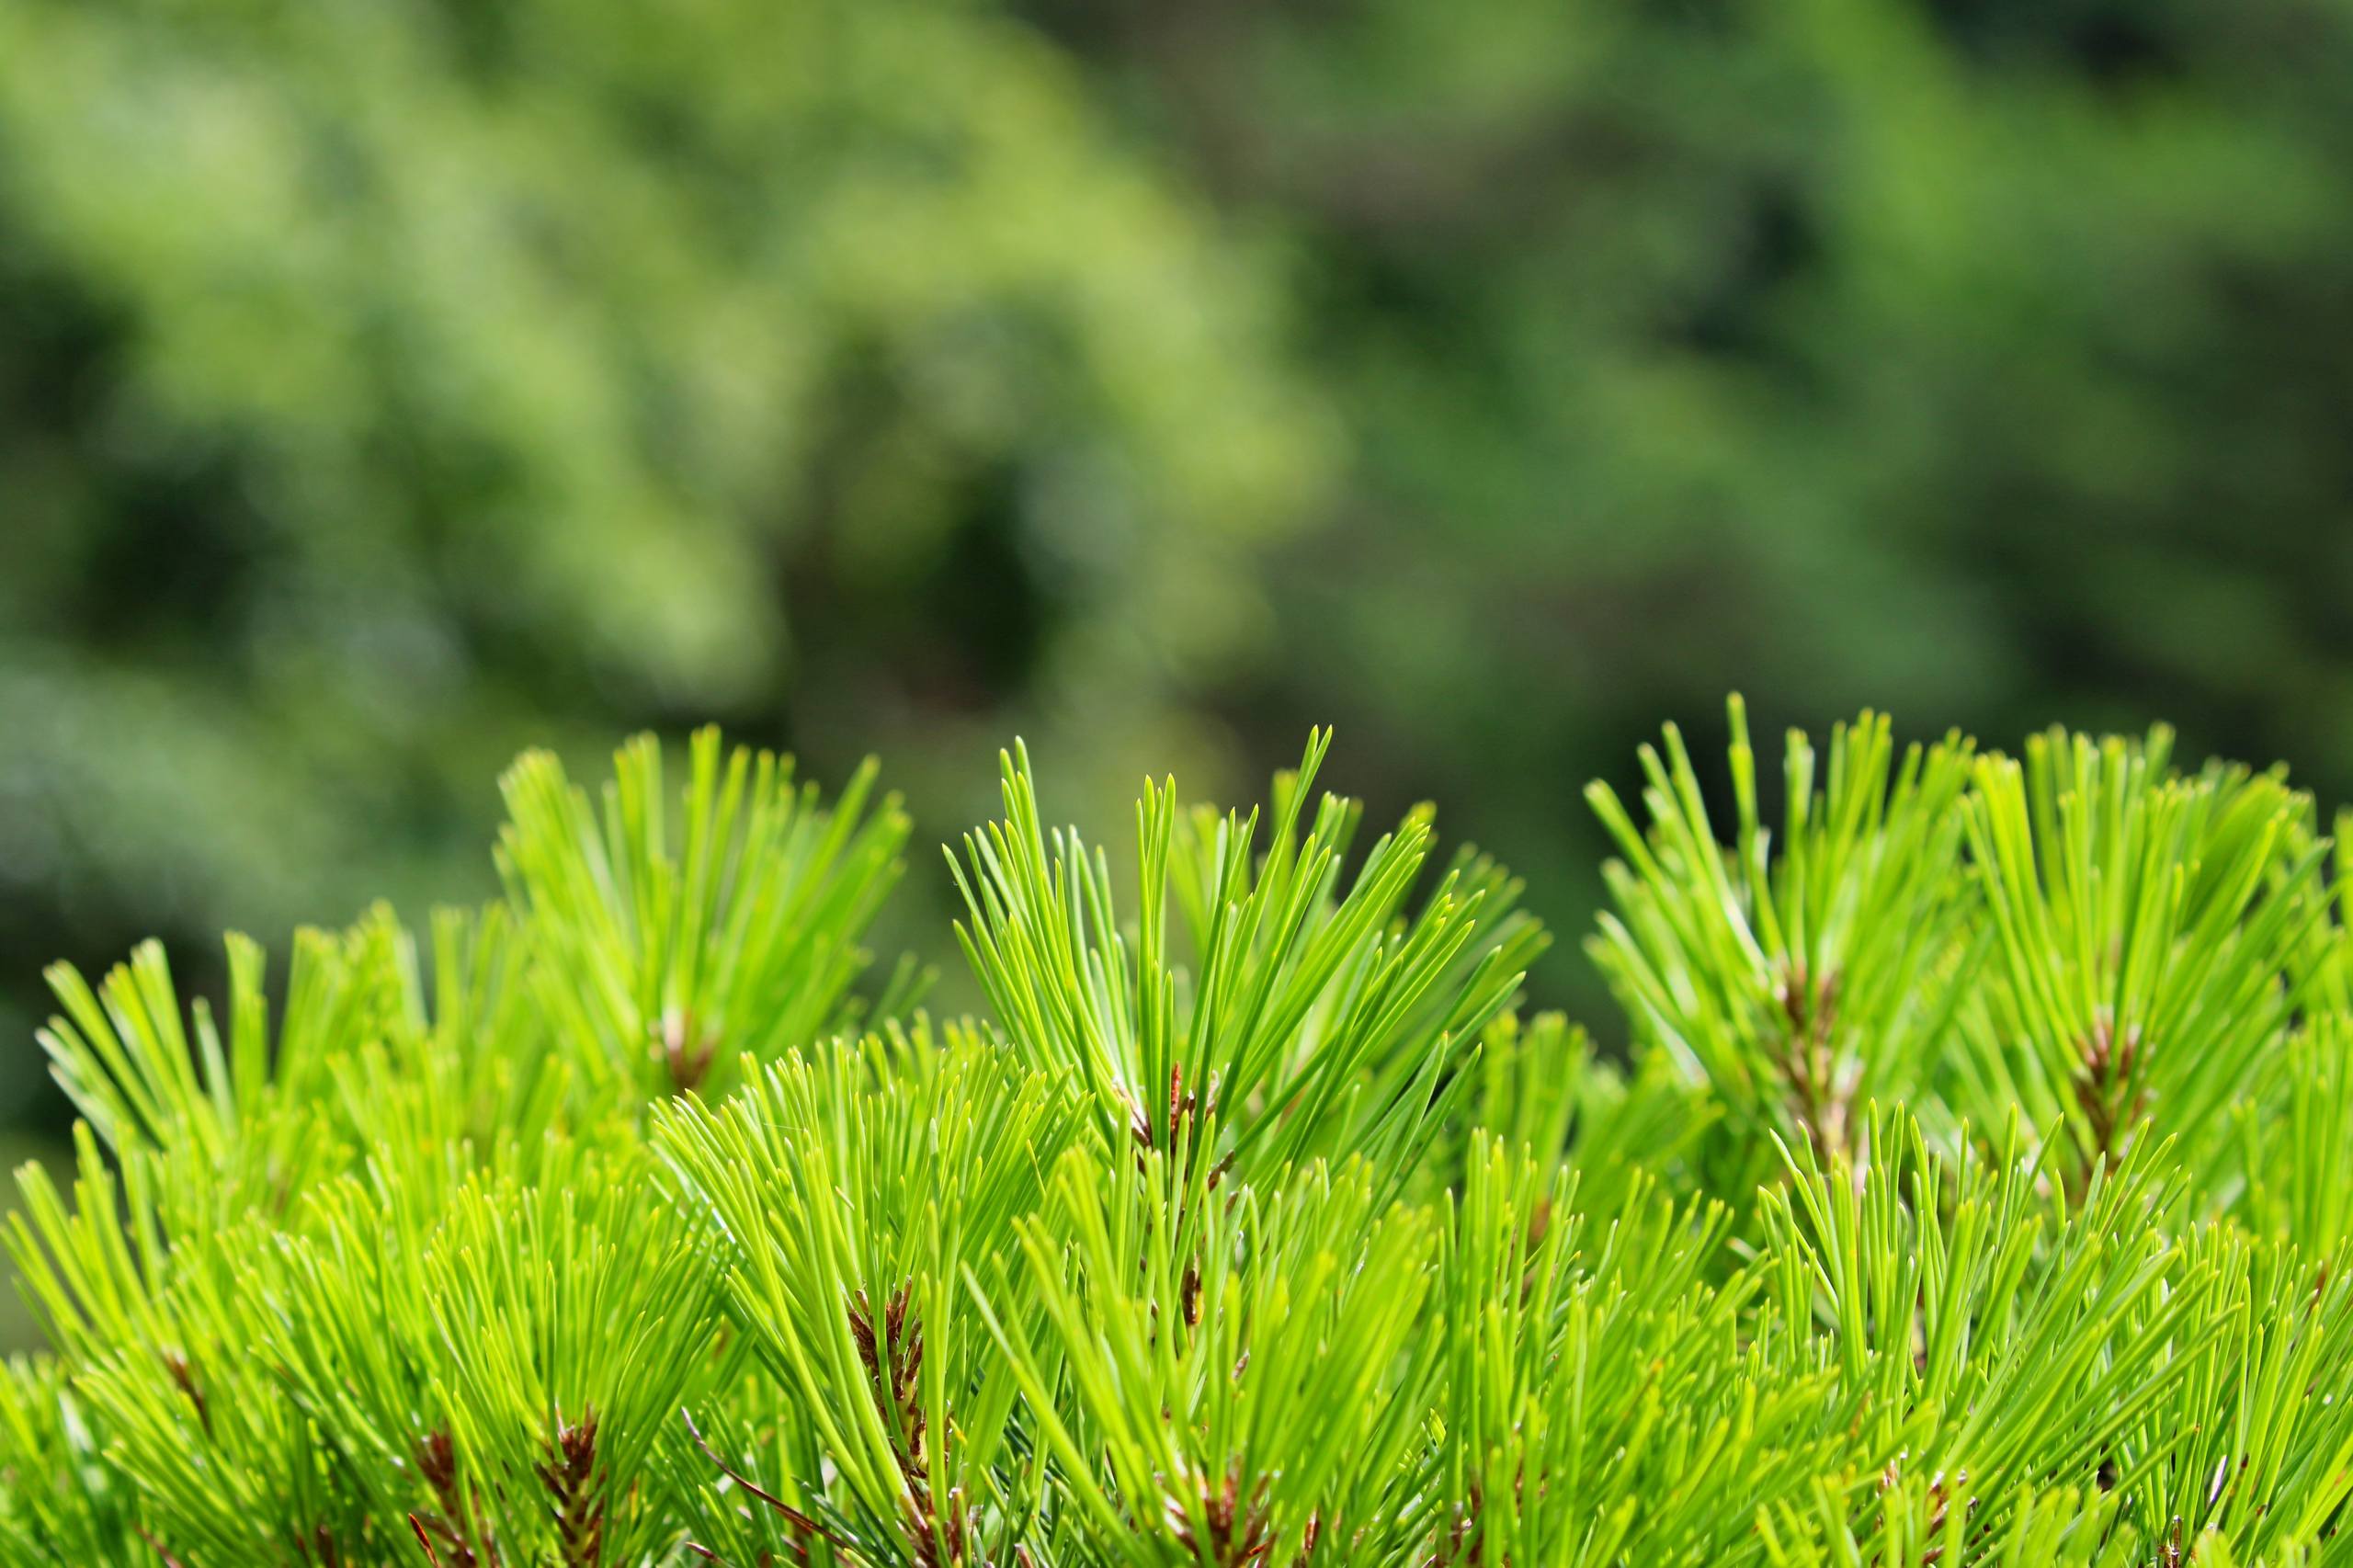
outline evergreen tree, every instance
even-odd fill
[[[9,1563],[199,1568],[641,1568],[703,1562],[874,1568],[1995,1564],[2306,1564],[2336,1560],[2353,1469],[2353,1267],[2347,1267],[2346,1048],[2353,1034],[2345,876],[2310,801],[2275,774],[2175,765],[2168,737],[2037,736],[2016,760],[1960,738],[1900,750],[1881,716],[1786,744],[1777,832],[1735,699],[1725,823],[1679,734],[1645,757],[1644,799],[1592,798],[1620,852],[1592,952],[1632,1028],[1631,1059],[1606,1063],[1559,1015],[1528,1013],[1522,977],[1546,940],[1503,869],[1469,849],[1442,857],[1427,808],[1363,846],[1359,808],[1316,790],[1324,734],[1254,812],[1183,807],[1172,780],[1145,786],[1130,863],[1046,823],[1026,753],[1005,758],[1003,817],[950,851],[983,1017],[931,1018],[915,966],[876,967],[863,944],[900,870],[909,824],[865,769],[829,802],[781,761],[697,735],[677,785],[650,739],[631,743],[599,796],[535,755],[509,773],[500,902],[409,930],[389,909],[299,939],[277,989],[256,944],[232,937],[224,1006],[184,999],[153,944],[96,985],[61,967],[47,1053],[82,1116],[71,1192],[28,1166],[7,1241],[52,1345],[0,1377],[0,1544]]]

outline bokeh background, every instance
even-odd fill
[[[1768,728],[1882,706],[1911,733],[2177,722],[2188,749],[2286,762],[2328,801],[2353,797],[2353,14],[2343,0],[0,0],[0,1122],[17,1154],[53,1145],[65,1119],[31,1043],[51,958],[98,967],[153,933],[201,987],[226,926],[279,943],[296,923],[488,893],[496,771],[527,744],[594,761],[624,731],[717,720],[833,780],[873,750],[936,843],[992,809],[995,747],[1027,734],[1061,812],[1108,828],[1147,768],[1211,797],[1249,792],[1320,722],[1339,728],[1330,777],[1388,813],[1419,799],[1529,877],[1531,903],[1572,939],[1590,923],[1598,842],[1577,793],[1672,716],[1713,743],[1733,687]],[[945,877],[920,857],[892,939],[939,945]],[[1537,978],[1540,998],[1598,1011],[1574,938]]]

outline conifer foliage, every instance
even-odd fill
[[[1491,860],[1439,849],[1427,808],[1364,844],[1358,805],[1315,790],[1325,734],[1256,812],[1184,806],[1172,780],[1147,784],[1119,857],[1048,825],[1026,754],[1004,759],[1004,815],[949,852],[981,1014],[933,1019],[912,965],[877,970],[865,947],[910,833],[869,767],[830,801],[775,759],[695,736],[679,783],[641,739],[594,796],[540,755],[509,773],[500,902],[410,928],[389,910],[295,940],[284,980],[233,937],[222,1006],[183,996],[153,946],[95,984],[63,968],[44,1046],[81,1115],[70,1184],[27,1167],[6,1242],[51,1344],[0,1376],[0,1562],[50,1568],[1206,1568],[2313,1564],[2353,1556],[2340,1528],[2353,1482],[2353,950],[2347,874],[2310,801],[2274,773],[2176,764],[2168,737],[2035,736],[2013,757],[1957,737],[1902,748],[1881,716],[1787,742],[1770,790],[1734,699],[1728,767],[1713,778],[1670,728],[1634,804],[1589,792],[1620,852],[1591,952],[1622,1005],[1630,1051],[1614,1062],[1523,994],[1544,937]]]

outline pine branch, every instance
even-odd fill
[[[1895,750],[1888,719],[1870,712],[1832,731],[1824,783],[1816,788],[1817,754],[1802,733],[1788,736],[1781,776],[1787,804],[1779,845],[1764,824],[1744,707],[1735,696],[1729,704],[1734,841],[1719,846],[1688,753],[1676,728],[1665,731],[1665,756],[1643,748],[1648,831],[1641,831],[1608,786],[1595,783],[1586,795],[1625,857],[1604,870],[1615,907],[1588,948],[1632,1019],[1737,1119],[1753,1148],[1769,1133],[1809,1140],[1829,1154],[1847,1148],[1861,1105],[1919,1094],[1976,967],[1977,947],[1968,922],[1973,896],[1958,870],[1963,832],[1959,808],[1970,778],[1973,744],[1953,733],[1933,747]]]
[[[790,760],[739,748],[724,754],[716,730],[696,733],[674,834],[660,746],[648,735],[623,747],[598,809],[548,753],[527,754],[503,781],[512,822],[501,835],[497,858],[532,953],[536,993],[583,1079],[593,1086],[616,1078],[640,1097],[664,1092],[722,1091],[740,1059],[769,1060],[851,1023],[861,1009],[850,988],[870,961],[858,944],[898,879],[908,824],[893,796],[868,812],[877,769],[870,760],[830,808],[811,786],[793,784]]]
[[[1563,1017],[1516,1010],[1538,932],[1503,873],[1471,855],[1435,869],[1426,811],[1352,859],[1357,808],[1311,792],[1324,736],[1257,816],[1180,809],[1165,785],[1140,802],[1134,914],[1120,915],[1107,856],[1042,827],[1026,758],[1005,760],[1006,821],[964,841],[965,947],[992,1012],[977,1021],[863,1017],[857,953],[906,829],[858,780],[829,812],[775,764],[697,739],[675,835],[656,749],[632,745],[599,814],[545,757],[511,774],[506,902],[411,933],[388,911],[299,940],[274,1006],[258,948],[233,939],[224,1009],[180,996],[156,948],[92,986],[65,971],[46,1048],[82,1115],[70,1187],[28,1167],[7,1243],[53,1348],[0,1374],[0,1552],[11,1562],[189,1568],[675,1568],[689,1562],[845,1568],[1631,1568],[1638,1565],[2310,1564],[2334,1559],[2353,1477],[2353,1261],[2347,1205],[2353,891],[2310,802],[2271,774],[2172,767],[2168,739],[2037,738],[2018,762],[1956,740],[1901,752],[1876,717],[1786,750],[1777,844],[1735,702],[1726,844],[1679,736],[1645,758],[1644,824],[1596,790],[1621,855],[1595,954],[1634,1024],[1633,1058],[1606,1062]]]
[[[1458,857],[1416,912],[1411,895],[1433,847],[1427,812],[1418,812],[1374,844],[1352,877],[1342,869],[1360,813],[1355,802],[1325,795],[1310,818],[1305,806],[1329,739],[1316,733],[1297,772],[1277,778],[1269,835],[1260,848],[1258,812],[1179,812],[1172,784],[1148,785],[1137,810],[1139,915],[1129,932],[1116,919],[1108,858],[1071,831],[1043,829],[1026,750],[1003,758],[1005,821],[966,839],[964,860],[949,859],[970,913],[956,931],[1010,1046],[1036,1066],[1072,1074],[1095,1097],[1107,1142],[1252,1171],[1362,1152],[1401,1180],[1438,1124],[1432,1109],[1469,1085],[1460,1071],[1483,1029],[1509,1006],[1544,934],[1512,910],[1519,888],[1489,861]],[[1184,965],[1167,915],[1175,900],[1193,961]]]

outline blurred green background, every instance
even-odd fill
[[[1189,793],[1239,795],[1325,721],[1340,730],[1329,777],[1390,812],[1417,799],[1530,877],[1532,903],[1572,937],[1589,923],[1598,843],[1576,791],[1673,716],[1712,742],[1734,686],[1768,727],[1882,705],[1912,732],[2178,722],[2188,749],[2286,761],[2331,801],[2353,785],[2353,6],[2343,0],[0,0],[0,1125],[35,1149],[64,1124],[32,1044],[50,959],[100,965],[158,933],[200,985],[226,926],[279,942],[295,923],[487,893],[496,771],[527,744],[593,761],[624,730],[717,719],[833,779],[875,750],[936,842],[993,808],[995,747],[1026,733],[1060,810],[1116,833],[1136,778],[1173,767]],[[939,945],[945,877],[921,857],[892,939]],[[1596,1010],[1573,939],[1537,980],[1540,998]]]

